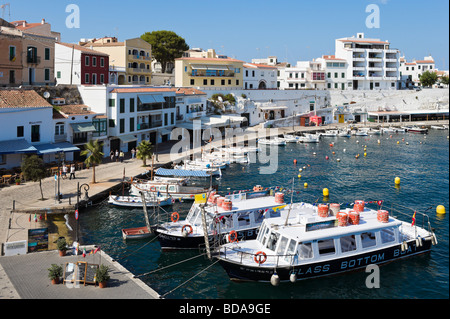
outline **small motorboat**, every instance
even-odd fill
[[[428,133],[428,129],[426,128],[422,128],[415,126],[413,127],[411,127],[408,131],[408,132],[415,133],[427,134]]]
[[[139,227],[124,229],[122,229],[122,237],[125,239],[140,239],[147,238],[153,235],[152,231],[146,226],[141,226],[143,227]]]
[[[432,129],[441,130],[445,130],[445,127],[443,126],[432,125],[431,128]]]
[[[327,130],[323,133],[320,133],[321,136],[326,137],[334,137],[338,136],[339,131],[335,130]]]
[[[143,202],[141,197],[137,196],[130,196],[110,195],[109,198],[108,203],[112,205],[124,207],[143,207]],[[150,198],[147,198],[145,202],[147,207],[167,206],[172,205],[173,201],[170,197],[154,197]]]
[[[304,136],[300,136],[299,138],[299,142],[304,143],[319,143],[320,139],[320,135],[316,134],[314,134],[304,133]]]
[[[285,139],[276,137],[277,138],[273,138],[267,139],[268,138],[258,139],[258,144],[263,145],[269,145],[282,146],[286,146],[286,141]]]
[[[344,130],[342,131],[338,131],[337,136],[340,137],[351,137],[351,135],[348,131]]]
[[[299,139],[299,137],[298,136],[286,134],[285,136],[284,134],[284,140],[288,143],[297,143]]]

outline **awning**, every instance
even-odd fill
[[[159,94],[154,94],[156,95],[138,95],[138,97],[142,104],[163,103],[166,101],[163,96]]]
[[[229,67],[226,65],[209,65],[207,66],[208,70],[229,70]],[[231,65],[230,67],[232,67]]]
[[[190,65],[192,69],[202,70],[206,70],[207,68],[207,66],[205,65],[196,64],[192,64]]]
[[[137,141],[138,138],[134,135],[126,135],[124,136],[119,136],[119,138],[122,142],[127,143],[135,141]]]
[[[90,122],[85,122],[87,123],[72,123],[70,124],[72,128],[74,133],[91,132],[95,132],[96,130],[95,126]]]
[[[172,130],[171,129],[167,129],[165,128],[160,130],[159,131],[161,135],[167,135],[171,134]]]
[[[37,151],[38,150],[24,139],[21,139],[17,140],[12,140],[0,141],[0,154],[17,154],[36,153]]]
[[[37,145],[35,145],[35,147],[40,155],[47,154],[65,152],[63,153],[70,152],[80,151],[80,149],[72,144],[68,142],[62,142],[60,143],[49,143]]]
[[[195,171],[176,169],[172,169],[158,168],[155,172],[156,175],[164,176],[168,176],[189,177],[210,177],[211,175],[204,171]]]
[[[286,109],[289,107],[285,106],[265,106],[263,107],[258,107],[260,110],[264,111],[273,110],[277,110]]]

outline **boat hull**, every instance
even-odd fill
[[[416,240],[411,240],[407,242],[408,247],[403,252],[400,244],[383,249],[362,254],[354,255],[347,257],[306,264],[292,266],[264,267],[264,264],[260,265],[256,264],[252,266],[235,262],[229,259],[224,258],[223,253],[219,256],[219,262],[228,274],[231,280],[242,281],[251,281],[270,282],[271,278],[275,270],[281,281],[289,281],[292,273],[296,274],[297,280],[301,280],[324,276],[339,274],[350,271],[361,270],[371,264],[375,264],[379,265],[399,259],[424,253],[430,251],[432,239],[429,237],[422,241],[422,246],[416,246]]]
[[[131,207],[129,208],[143,207],[143,204],[141,199],[136,197],[129,200],[121,200],[114,196],[110,196],[108,203],[111,205],[122,207]],[[152,201],[148,200],[146,202],[146,206],[148,207],[167,206],[172,205],[172,200],[171,198],[167,198],[167,199],[157,202]]]
[[[122,229],[122,237],[125,239],[140,239],[147,238],[153,236],[153,234],[151,231],[150,232],[146,226],[142,227],[139,227],[127,229]]]

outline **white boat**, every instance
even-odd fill
[[[326,137],[334,137],[338,136],[339,131],[337,130],[326,130],[325,132],[320,134],[321,136]]]
[[[196,159],[194,160],[185,161],[185,162],[187,166],[193,166],[198,167],[202,170],[211,169],[226,169],[227,165],[227,163],[218,159],[208,159],[210,160],[202,159]]]
[[[437,239],[431,228],[428,217],[424,213],[424,226],[428,220],[427,229],[394,218],[385,210],[374,210],[365,208],[358,213],[354,209],[336,210],[336,215],[325,214],[324,207],[302,203],[297,203],[292,206],[288,205],[281,212],[281,216],[264,220],[256,239],[223,244],[218,251],[217,258],[232,280],[270,282],[275,285],[282,281],[295,281],[311,278],[332,275],[365,268],[369,265],[375,264],[379,265],[430,251],[433,244],[437,244]]]
[[[356,131],[355,134],[357,136],[368,136],[368,131],[364,129],[360,129]]]
[[[109,198],[108,203],[112,205],[124,207],[143,207],[142,197],[138,196],[130,196],[110,195]],[[150,197],[146,198],[145,202],[147,207],[167,206],[172,205],[173,202],[171,198],[167,197],[156,197],[154,198]]]
[[[299,138],[299,142],[304,143],[318,143],[320,140],[320,135],[316,134],[314,134],[304,133],[304,136],[300,136]]]
[[[284,136],[284,141],[285,139],[286,143],[297,143],[299,141],[299,137],[294,135],[286,134]]]
[[[205,172],[210,175],[221,175],[221,171],[220,167],[218,168],[208,168],[203,165],[200,165],[192,163],[187,164],[187,162],[186,162],[182,165],[177,165],[173,167],[176,169],[190,171],[200,171]]]
[[[424,134],[428,133],[428,129],[426,128],[421,128],[417,126],[412,126],[414,127],[409,128],[408,132],[416,133],[420,133]]]
[[[275,137],[277,138],[273,138],[267,139],[268,138],[258,139],[258,144],[263,145],[270,145],[281,146],[285,146],[286,144],[286,140],[282,139],[283,138],[279,138]]]
[[[445,127],[444,126],[440,126],[432,125],[431,127],[432,129],[441,130],[445,130]]]
[[[194,200],[195,195],[207,192],[208,190],[207,188],[194,186],[189,186],[184,184],[176,183],[163,183],[155,181],[132,181],[129,193],[135,196],[139,196],[141,191],[147,191],[154,195],[159,193],[160,196],[171,197],[176,199],[189,200]]]
[[[211,244],[215,243],[224,243],[231,231],[232,240],[239,240],[256,238],[259,228],[263,220],[270,217],[279,216],[278,211],[285,206],[283,193],[276,193],[275,196],[270,196],[269,191],[260,188],[250,192],[245,192],[224,196],[220,196],[214,193],[210,193],[206,203],[194,203],[185,219],[179,221],[178,216],[171,216],[171,221],[157,226],[155,232],[158,236],[159,241],[163,250],[172,249],[196,249],[205,244],[204,228],[208,235],[208,240]],[[202,207],[204,207],[206,225],[203,224]]]
[[[367,130],[366,128],[366,132],[370,135],[380,135],[382,134],[381,130],[372,128],[368,128]]]
[[[340,137],[351,137],[351,134],[346,130],[342,130],[344,131],[338,131],[337,136]]]

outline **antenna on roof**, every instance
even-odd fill
[[[10,9],[10,3],[7,3],[0,5],[1,10],[2,8],[2,19],[5,19],[5,9],[7,5],[8,7],[8,13],[9,19],[8,17],[9,22],[11,20]]]

